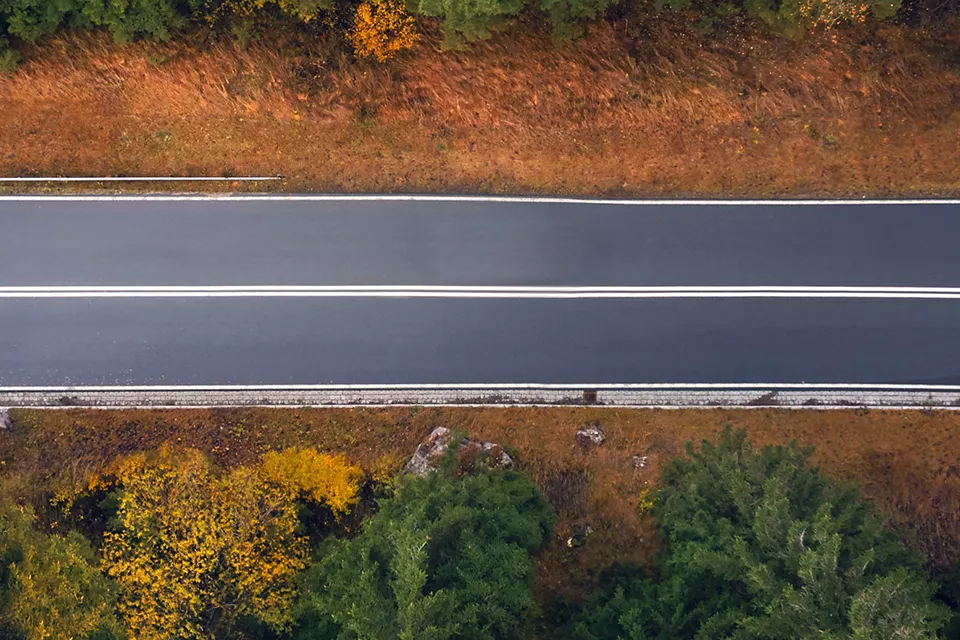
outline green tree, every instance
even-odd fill
[[[410,0],[409,7],[412,14],[440,18],[447,46],[456,46],[464,42],[469,42],[490,37],[492,30],[501,25],[508,19],[518,14],[524,6],[522,0]]]
[[[108,27],[118,42],[128,42],[138,37],[144,36],[163,41],[169,40],[175,32],[185,27],[204,6],[203,0],[83,0],[84,4],[82,10],[83,16],[92,23]]]
[[[32,43],[42,36],[53,32],[59,28],[72,17],[76,15],[77,5],[77,0],[0,0],[0,25],[6,23],[6,33]]]
[[[494,472],[459,478],[440,473],[404,482],[395,498],[384,501],[378,514],[365,522],[362,533],[354,539],[329,541],[305,576],[299,614],[298,638],[338,638],[344,640],[417,640],[522,638],[534,603],[532,595],[533,555],[549,538],[556,520],[551,507],[527,478],[513,472]]]
[[[28,508],[5,502],[0,504],[0,636],[28,640],[76,640],[84,638],[102,640],[119,637],[121,633],[114,614],[115,593],[112,583],[97,570],[93,553],[88,543],[76,531],[64,536],[43,534],[35,529],[33,512]]]
[[[660,638],[735,638],[739,640],[788,640],[801,639],[858,640],[889,638],[933,639],[946,620],[945,609],[931,600],[936,588],[923,577],[917,556],[907,551],[852,489],[833,483],[806,463],[810,451],[796,447],[766,447],[754,452],[743,431],[735,434],[726,429],[717,446],[705,441],[698,451],[688,444],[689,459],[675,460],[664,470],[662,487],[653,510],[669,546],[658,561],[659,580],[655,583],[637,574],[614,580],[588,602],[574,634],[585,640]]]
[[[175,32],[185,27],[204,6],[203,0],[0,0],[0,25],[6,22],[6,32],[27,42],[34,42],[40,37],[54,32],[64,26],[81,27],[106,26],[118,41],[125,42],[143,36],[164,40],[170,39]]]

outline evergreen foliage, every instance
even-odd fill
[[[918,558],[906,550],[852,489],[835,484],[806,464],[810,451],[794,447],[766,447],[754,452],[742,431],[735,434],[726,429],[717,446],[705,441],[698,451],[688,446],[689,459],[675,460],[666,468],[653,512],[661,524],[667,548],[658,561],[656,582],[636,571],[619,571],[586,604],[573,632],[579,640],[718,638],[745,640],[790,640],[799,639],[857,640],[890,638],[933,639],[946,620],[944,609],[931,600],[936,588],[923,577]]]
[[[344,640],[369,640],[516,639],[527,637],[527,623],[534,606],[532,591],[533,555],[551,536],[555,520],[552,509],[526,477],[512,472],[495,472],[457,478],[439,472],[403,483],[397,496],[382,503],[380,512],[365,523],[362,533],[354,539],[329,541],[303,582],[305,595],[300,605],[299,639],[338,638]]]

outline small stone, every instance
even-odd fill
[[[606,437],[598,421],[590,425],[583,427],[576,432],[576,440],[584,449],[595,447],[600,445],[605,441]]]
[[[0,430],[8,430],[11,426],[11,420],[9,414],[9,410],[5,409],[0,409]]]
[[[514,463],[512,457],[504,450],[502,446],[491,442],[484,442],[482,448],[485,458],[485,462],[489,467],[499,469],[508,469],[512,468]]]
[[[648,461],[648,456],[632,455],[633,466],[635,469],[644,468]]]
[[[574,528],[571,535],[567,540],[565,545],[569,548],[577,548],[582,547],[585,543],[587,538],[593,533],[593,529],[588,525],[582,525]]]

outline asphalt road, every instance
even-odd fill
[[[709,291],[653,297],[558,298],[552,293],[566,287],[862,287],[871,289],[960,287],[960,204],[811,205],[621,205],[515,202],[215,200],[153,201],[0,201],[0,297],[0,355],[0,387],[119,385],[452,384],[461,383],[757,383],[960,384],[960,299],[867,297],[717,297]],[[443,293],[424,298],[393,292],[388,298],[359,293],[273,297],[254,290],[235,297],[208,297],[211,286],[280,288],[286,286],[535,287],[545,295],[485,293],[480,298]],[[182,287],[181,293],[130,293],[104,298],[75,287]]]

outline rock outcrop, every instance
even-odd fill
[[[437,427],[419,444],[413,455],[404,468],[404,473],[411,474],[422,477],[438,469],[443,456],[450,448],[453,443],[453,435],[450,429],[443,427]],[[481,464],[491,468],[510,469],[513,465],[513,460],[504,450],[502,446],[491,442],[481,442],[466,438],[462,438],[458,444],[457,450],[459,459],[469,458],[476,464]]]

